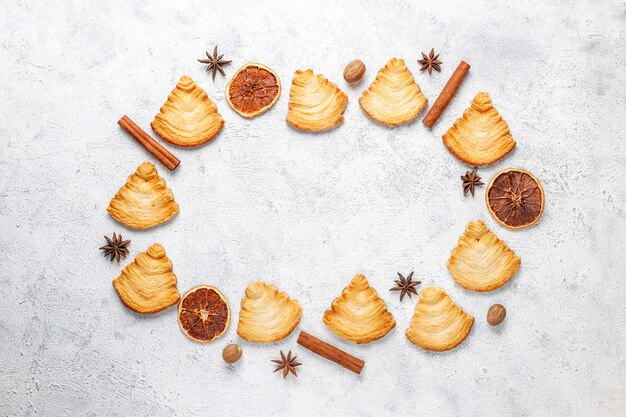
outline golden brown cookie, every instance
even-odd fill
[[[273,285],[258,281],[248,285],[245,291],[245,296],[241,301],[241,308],[237,332],[241,338],[255,342],[274,342],[285,338],[290,335],[298,324],[302,311],[302,307],[297,301],[292,299],[285,293],[280,291]]]
[[[478,166],[491,164],[502,158],[514,149],[516,144],[509,131],[508,126],[494,107],[488,94],[484,92],[479,92],[472,101],[471,105],[443,136],[443,141],[448,150],[459,159],[469,164]]]
[[[386,304],[378,295],[375,289],[369,286],[367,279],[362,275],[357,275],[343,291],[341,296],[332,301],[332,309],[325,312],[322,320],[334,333],[343,338],[361,344],[368,343],[382,338],[395,327],[395,321],[391,313],[387,311]]]
[[[286,120],[289,125],[297,129],[314,132],[324,131],[336,127],[344,121],[343,113],[347,105],[348,99],[347,95],[322,75],[315,75],[311,69],[305,71],[297,70],[294,75],[290,92],[289,108]]]
[[[215,105],[202,88],[198,87],[191,77],[185,75],[181,77],[177,85],[172,91],[151,124],[152,129],[160,136],[167,141],[178,146],[191,147],[203,144],[213,139],[220,131],[224,122]]]
[[[121,187],[108,206],[107,210],[114,219],[131,228],[138,229],[149,228],[167,221],[179,211],[179,206],[174,200],[172,192],[166,185],[165,181],[159,176],[154,164],[145,161],[137,169],[135,173],[128,177],[126,184]]]
[[[457,283],[469,290],[482,292],[491,291],[504,285],[519,269],[521,261],[507,245],[488,229],[482,220],[468,223],[465,233],[459,239],[457,247],[453,249],[451,256],[447,263],[448,269]]]
[[[412,343],[424,349],[434,351],[445,351],[453,348],[460,344],[468,335],[473,325],[474,318],[465,312],[458,306],[451,299],[442,289],[435,286],[428,286],[421,291],[419,301],[416,306],[410,325],[405,334]]]
[[[177,280],[172,270],[172,263],[166,255],[164,247],[157,243],[149,247],[147,251],[139,254],[132,263],[126,266],[121,273],[112,283],[122,302],[130,309],[138,313],[149,314],[156,313],[176,304],[181,298],[176,286]]]
[[[428,101],[421,91],[413,76],[402,59],[392,58],[378,73],[376,78],[367,90],[363,92],[359,100],[360,107],[367,116],[378,123],[392,127],[401,124],[409,122],[417,117],[427,105]]]

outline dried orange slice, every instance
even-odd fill
[[[277,75],[273,70],[262,64],[258,63],[248,63],[239,69],[227,85],[225,95],[230,106],[243,117],[252,118],[263,113],[273,106],[280,96],[281,90],[280,80]]]
[[[182,331],[186,336],[195,341],[203,343],[209,343],[221,337],[227,331],[230,321],[230,308],[228,302],[223,294],[214,287],[204,285],[195,287],[188,291],[183,297],[178,306],[178,321]]]
[[[521,229],[531,226],[539,220],[544,210],[544,192],[539,180],[526,170],[510,168],[496,174],[489,184],[485,194],[488,209],[494,218],[501,224],[510,229]]]

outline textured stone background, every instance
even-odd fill
[[[0,416],[154,416],[247,415],[610,416],[626,415],[625,188],[625,52],[626,4],[622,1],[446,2],[300,2],[276,0],[261,2],[164,2],[158,6],[136,1],[102,2],[2,2],[0,18],[0,175]],[[234,323],[223,338],[209,346],[192,343],[178,330],[175,308],[154,316],[135,315],[121,304],[110,284],[124,266],[105,262],[97,248],[113,230],[132,240],[130,259],[156,241],[162,243],[173,261],[181,293],[202,282],[219,286],[230,299],[235,322],[245,284],[257,279],[272,281],[304,305],[301,327],[368,361],[361,376],[354,375],[297,346],[297,332],[282,342],[263,346],[239,341]],[[125,112],[146,128],[182,74],[190,74],[216,102],[227,123],[216,141],[197,150],[172,149],[184,161],[174,174],[158,166],[182,208],[175,221],[149,231],[130,231],[109,218],[105,210],[110,198],[142,161],[153,159],[118,128],[116,122]],[[462,196],[459,177],[468,168],[450,155],[441,143],[441,136],[480,90],[488,91],[519,144],[507,159],[480,171],[486,181],[504,167],[524,167],[539,176],[547,194],[545,214],[535,228],[517,232],[505,230],[492,219],[484,205],[484,187],[472,198]],[[390,57],[404,57],[431,104],[461,58],[473,64],[467,79],[433,132],[418,122],[392,130],[371,123],[357,106],[358,96]],[[455,350],[437,354],[416,349],[404,336],[416,299],[401,302],[388,290],[397,271],[413,271],[426,283],[441,286],[477,320],[469,338]],[[453,282],[444,265],[467,221],[481,218],[522,257],[522,268],[509,285],[489,294],[468,293]],[[356,272],[365,274],[396,316],[397,326],[385,339],[367,346],[350,345],[333,335],[321,322],[323,312]],[[216,43],[233,63],[226,68],[228,77],[243,63],[258,59],[277,70],[285,89],[272,111],[255,120],[243,120],[227,106],[223,91],[229,77],[212,80],[195,60]],[[318,136],[293,131],[284,123],[292,71],[311,67],[334,81],[350,95],[343,126]],[[294,350],[304,362],[299,378],[283,381],[269,362],[280,350]],[[418,74],[417,55],[433,46],[442,53],[443,73]],[[363,84],[349,87],[341,78],[343,66],[357,56],[369,67]],[[489,305],[502,302],[510,313],[502,328],[491,329],[484,320]],[[231,368],[221,361],[220,351],[231,340],[243,344],[243,361]]]

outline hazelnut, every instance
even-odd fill
[[[488,311],[487,318],[488,323],[492,326],[496,326],[502,323],[506,316],[506,310],[504,306],[500,304],[493,304]]]
[[[357,59],[350,62],[345,68],[343,74],[345,80],[350,83],[355,83],[362,79],[366,70],[366,68],[363,62]]]
[[[241,358],[242,354],[242,350],[240,346],[236,344],[232,343],[227,345],[223,350],[222,354],[223,360],[227,363],[231,364],[237,362]]]

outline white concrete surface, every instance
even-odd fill
[[[622,1],[495,1],[301,2],[277,0],[261,2],[100,2],[2,1],[0,17],[0,289],[0,416],[368,416],[391,415],[458,416],[626,416],[625,162],[625,52],[626,4]],[[227,123],[216,141],[197,150],[172,149],[184,161],[174,174],[158,166],[182,208],[176,220],[145,232],[131,231],[113,221],[105,211],[108,201],[141,162],[154,160],[117,127],[116,121],[126,113],[151,133],[148,125],[180,76],[189,73],[216,102]],[[460,178],[467,168],[448,153],[439,138],[481,89],[489,92],[519,144],[509,157],[479,172],[485,180],[508,166],[526,168],[540,177],[547,195],[545,215],[534,228],[517,232],[507,231],[490,218],[481,187],[475,198],[462,196]],[[104,235],[115,231],[132,240],[131,257],[160,241],[173,261],[181,293],[202,282],[219,286],[230,299],[235,321],[225,337],[210,345],[193,344],[180,333],[173,308],[155,316],[139,316],[124,308],[110,284],[128,260],[119,265],[106,261],[98,250]],[[461,58],[473,65],[468,78],[432,133],[419,122],[392,130],[371,123],[358,109],[358,96],[390,57],[404,57],[431,104]],[[367,360],[359,377],[297,346],[297,332],[280,343],[262,345],[243,342],[236,335],[239,300],[247,283],[256,279],[272,281],[304,305],[301,328]],[[411,272],[426,283],[441,286],[477,320],[469,337],[459,348],[441,355],[414,348],[404,337],[416,299],[400,302],[389,290],[396,272]],[[522,257],[522,269],[506,287],[489,294],[474,294],[455,285],[444,265],[467,221],[481,218]],[[350,345],[333,335],[321,322],[323,312],[355,273],[364,273],[390,307],[398,326],[385,339],[367,346]],[[292,71],[307,68],[323,73],[347,92],[350,100],[344,125],[331,132],[314,136],[294,131],[284,123]],[[276,69],[285,87],[273,110],[255,120],[243,120],[228,107],[222,90],[239,65],[256,59]],[[283,380],[271,370],[279,349],[295,351],[303,361],[299,378]],[[214,83],[196,60],[216,44],[232,63]],[[440,52],[444,70],[431,76],[417,72],[419,52],[433,48]],[[364,82],[353,88],[341,79],[344,64],[357,57],[369,67]],[[498,301],[506,306],[509,314],[502,328],[491,329],[484,320],[488,307]],[[243,344],[244,358],[234,368],[223,364],[220,350],[231,340]]]

